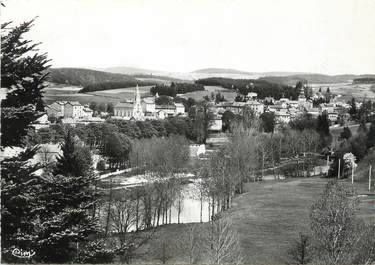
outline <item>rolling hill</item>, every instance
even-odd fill
[[[108,72],[112,73],[116,73],[130,75],[148,75],[158,73],[162,71],[159,71],[147,69],[133,67],[123,66],[119,66],[117,67],[113,67],[105,68],[102,70]]]
[[[238,70],[234,69],[216,68],[205,68],[203,69],[199,69],[192,72],[192,73],[209,74],[230,74],[247,75],[254,75],[258,73],[254,73]]]
[[[137,79],[131,76],[126,75],[122,74],[117,74],[100,71],[81,68],[52,68],[48,70],[50,74],[49,81],[53,83],[70,85],[79,86],[85,86],[97,83],[110,82],[132,82],[136,83]]]

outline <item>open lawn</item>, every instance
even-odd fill
[[[224,213],[226,216],[230,216],[234,227],[237,231],[239,235],[245,264],[285,264],[286,258],[286,252],[292,241],[297,237],[300,232],[304,233],[308,233],[309,225],[309,215],[311,206],[318,198],[328,180],[323,178],[308,178],[294,179],[283,181],[266,181],[255,183],[247,183],[245,193],[234,199],[232,208]],[[149,248],[151,244],[155,244],[161,237],[165,237],[173,242],[174,238],[178,238],[191,224],[174,224],[172,225],[166,225],[158,229],[154,239],[139,251],[141,259],[140,261],[149,262],[153,259]],[[359,214],[368,221],[373,222],[375,211],[372,206],[375,205],[375,197],[371,191],[371,196],[361,198],[360,210]],[[366,190],[366,183],[355,183],[359,194],[369,194]],[[342,180],[350,185],[349,180]],[[184,262],[177,260],[173,260],[173,262]],[[200,226],[204,226],[208,224],[200,224]]]

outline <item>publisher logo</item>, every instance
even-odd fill
[[[16,257],[21,258],[27,259],[30,258],[35,255],[35,251],[34,250],[30,250],[26,251],[21,249],[16,248],[12,250],[12,255]]]

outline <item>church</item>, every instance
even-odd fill
[[[164,119],[168,117],[175,116],[182,116],[186,115],[184,105],[180,103],[174,103],[170,105],[156,105],[155,100],[158,96],[158,94],[155,95],[155,97],[149,97],[141,99],[138,84],[135,89],[135,95],[133,101],[120,102],[114,106],[114,119],[135,120],[143,120]]]
[[[133,101],[124,102],[120,102],[115,105],[114,108],[114,114],[115,118],[121,118],[127,120],[132,120],[130,119],[139,120],[144,120],[145,118],[141,102],[141,98],[140,96],[138,84],[137,85],[135,91],[135,97]]]

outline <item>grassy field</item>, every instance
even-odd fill
[[[49,104],[55,101],[63,100],[68,101],[78,101],[83,104],[91,102],[116,102],[133,99],[135,87],[115,89],[85,93],[77,93],[82,87],[72,86],[68,86],[51,84],[48,88],[45,89],[44,98],[47,104]],[[213,86],[205,86],[205,91],[200,91],[192,92],[181,95],[182,97],[187,98],[191,97],[197,100],[202,100],[205,95],[211,96],[212,91],[213,93],[219,92],[222,93],[227,101],[233,101],[236,93],[230,90],[221,87]],[[144,86],[139,88],[141,96],[150,96],[150,90],[151,86]]]
[[[72,86],[50,85],[46,90],[45,88],[44,99],[48,105],[49,104],[55,101],[78,101],[83,104],[91,102],[99,102],[97,103],[106,102],[113,102],[113,103],[134,98],[134,93],[135,87],[131,88],[115,89],[103,91],[98,91],[87,93],[78,93],[81,87]],[[139,87],[141,95],[149,95],[150,86]]]
[[[240,240],[245,263],[250,264],[285,264],[286,258],[286,252],[292,241],[297,237],[300,232],[307,233],[309,228],[309,215],[311,206],[317,199],[322,192],[324,187],[328,180],[321,178],[304,178],[284,181],[266,181],[247,184],[245,193],[235,198],[232,208],[225,213],[226,216],[230,216],[234,226],[240,236]],[[139,251],[141,262],[151,262],[153,258],[149,247],[157,242],[162,238],[167,238],[172,241],[180,236],[191,224],[174,224],[161,227],[158,229],[154,239]],[[373,222],[375,199],[374,195],[361,199],[360,210],[359,215]],[[359,194],[368,194],[366,183],[354,183],[358,189]],[[171,260],[171,262],[183,262],[183,260]],[[208,224],[199,224],[203,227]]]
[[[82,88],[80,87],[59,85],[51,84],[46,90],[44,96],[47,103],[59,100],[69,100],[78,101],[82,103],[88,103],[92,101],[99,102],[117,102],[121,100],[128,100],[134,97],[134,88],[115,89],[103,91],[97,91],[83,94],[77,92]],[[341,100],[344,101],[350,100],[353,96],[359,99],[366,98],[371,99],[375,99],[375,93],[370,84],[354,85],[350,83],[338,84],[312,84],[314,91],[318,91],[319,87],[322,87],[322,91],[325,92],[326,87],[329,86],[332,93],[341,95]],[[198,91],[182,94],[181,97],[188,98],[190,97],[196,100],[202,100],[205,95],[211,96],[212,92],[216,93],[219,92],[224,95],[225,99],[228,101],[234,101],[236,94],[234,91],[218,86],[205,86],[205,91]],[[140,87],[140,93],[145,96],[148,96],[151,86]]]
[[[210,96],[212,92],[216,93],[219,92],[224,95],[225,99],[228,101],[234,101],[234,99],[236,95],[236,93],[228,89],[222,87],[216,86],[205,86],[205,90],[203,91],[198,91],[187,93],[180,96],[186,98],[192,98],[198,101],[203,99],[203,97],[207,95]]]
[[[375,99],[375,91],[371,88],[371,84],[362,84],[342,83],[336,83],[332,84],[311,84],[315,93],[319,90],[319,87],[322,87],[322,92],[325,92],[327,87],[331,87],[330,88],[331,93],[338,95],[341,95],[341,101],[347,101],[354,97],[358,99],[362,99],[364,98],[371,99]]]

